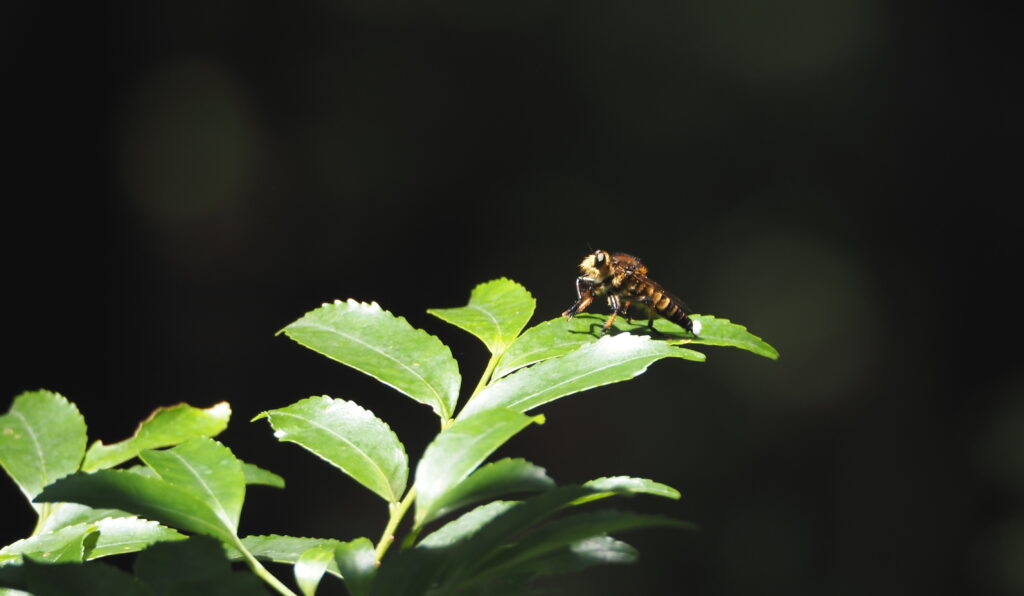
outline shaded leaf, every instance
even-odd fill
[[[194,437],[213,437],[223,431],[227,426],[231,413],[230,405],[226,402],[221,402],[208,408],[201,409],[183,403],[172,406],[159,408],[139,425],[132,437],[106,446],[100,440],[93,443],[86,454],[81,470],[88,472],[112,467],[136,457],[143,450],[173,446]]]
[[[503,407],[523,412],[562,397],[596,387],[630,379],[644,372],[650,364],[662,358],[672,357],[703,362],[703,354],[638,335],[620,334],[603,337],[597,342],[579,348],[565,356],[545,361],[493,382],[466,404],[460,417],[498,407]]]
[[[298,561],[302,554],[312,548],[320,546],[332,550],[342,542],[334,539],[297,537],[278,535],[253,535],[241,539],[242,543],[251,554],[259,559],[279,563],[294,564]],[[243,556],[241,552],[231,545],[225,545],[226,552],[232,561],[242,560]],[[327,572],[340,577],[337,567],[333,561],[328,564]]]
[[[501,573],[515,568],[527,561],[534,560],[554,553],[558,553],[580,541],[603,536],[608,533],[651,527],[670,527],[682,529],[693,529],[692,524],[664,516],[607,509],[576,514],[552,521],[527,536],[510,548],[503,549],[500,556],[484,562],[484,566],[490,567],[488,573]]]
[[[476,416],[460,417],[452,426],[440,433],[426,449],[416,471],[416,525],[420,526],[431,516],[446,493],[469,476],[491,453],[532,422],[543,423],[543,417],[531,417],[503,408],[498,408],[482,412]]]
[[[389,426],[369,411],[350,401],[321,396],[307,398],[284,408],[268,411],[257,417],[267,417],[278,440],[296,443],[340,469],[358,482],[389,502],[399,502],[405,490],[408,476],[408,461],[404,447]]]
[[[369,596],[378,568],[373,543],[368,538],[359,538],[352,541],[339,544],[335,547],[334,554],[335,562],[342,575],[350,596]]]
[[[681,496],[679,491],[667,485],[648,479],[620,476],[615,477],[604,477],[585,482],[583,486],[596,492],[581,498],[574,504],[581,504],[614,495],[648,494],[676,500]]]
[[[279,475],[249,463],[241,462],[244,477],[246,485],[262,485],[285,489],[285,480]]]
[[[497,516],[518,505],[518,501],[493,501],[470,511],[449,522],[420,541],[416,548],[446,548],[461,541],[474,534]]]
[[[60,394],[41,390],[22,393],[15,398],[8,412],[0,417],[0,464],[30,501],[46,486],[57,480],[77,471],[85,450],[86,438],[86,426],[83,418],[76,407]]]
[[[47,487],[36,498],[36,502],[75,502],[97,508],[112,508],[130,512],[145,518],[154,520],[171,527],[207,535],[226,542],[233,541],[234,528],[226,523],[203,499],[192,492],[159,478],[153,478],[120,470],[101,470],[90,474],[80,473],[66,477]]]
[[[471,475],[448,491],[435,501],[433,512],[423,523],[431,521],[448,513],[475,503],[491,500],[499,496],[520,492],[536,492],[554,488],[555,484],[547,475],[544,469],[522,459],[511,459],[507,458],[487,464],[474,471]]]
[[[133,567],[137,578],[153,589],[156,596],[229,596],[267,593],[263,583],[254,575],[246,571],[233,571],[221,544],[202,536],[194,536],[185,541],[157,544],[139,554]]]
[[[482,340],[491,353],[499,353],[512,343],[526,325],[533,314],[536,302],[532,295],[521,285],[505,278],[499,278],[476,286],[472,291],[467,306],[452,308],[430,309],[427,312],[472,334]]]
[[[120,596],[155,596],[153,592],[130,575],[108,564],[97,562],[82,564],[73,563],[57,564],[37,563],[29,559],[24,562],[24,577],[28,591],[37,596],[109,596],[113,594]]]
[[[334,559],[334,552],[328,549],[318,545],[302,553],[293,568],[296,582],[304,596],[314,596],[328,565]]]
[[[161,479],[198,497],[215,513],[226,528],[230,528],[232,535],[236,531],[245,495],[245,481],[241,465],[228,448],[210,438],[193,438],[170,449],[145,451],[140,454],[141,459],[159,475]]]
[[[445,421],[452,416],[458,395],[460,380],[457,364],[448,348],[435,337],[421,330],[413,328],[406,320],[381,309],[376,303],[367,304],[350,300],[346,302],[337,301],[310,312],[283,330],[286,335],[300,344],[369,375],[407,395],[418,402],[428,405]]]

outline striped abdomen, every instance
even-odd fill
[[[689,331],[693,332],[693,322],[686,314],[690,311],[681,300],[650,279],[645,276],[629,275],[622,278],[617,290],[613,282],[612,287],[613,292],[617,291],[621,298],[628,301],[639,302],[647,306],[651,312],[651,323],[653,323],[653,314],[655,313],[678,324]]]

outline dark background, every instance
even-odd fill
[[[335,297],[376,301],[451,345],[469,390],[486,362],[482,344],[424,313],[426,308],[463,305],[473,284],[504,275],[523,283],[538,299],[536,322],[556,316],[573,301],[575,265],[593,247],[643,256],[653,275],[699,311],[740,321],[781,350],[777,363],[727,349],[708,349],[708,363],[660,362],[637,381],[603,388],[547,406],[548,423],[518,437],[500,453],[529,457],[562,483],[621,473],[659,479],[683,491],[680,503],[640,498],[623,506],[679,516],[701,525],[700,532],[647,531],[624,536],[643,553],[637,567],[604,568],[551,583],[555,593],[826,594],[1024,594],[1024,382],[1013,351],[1017,295],[999,281],[1018,277],[1019,220],[1006,205],[1019,198],[1021,103],[1005,89],[1019,74],[1017,19],[976,5],[961,10],[947,3],[820,0],[595,3],[526,0],[522,2],[163,2],[61,6],[8,1],[1,10],[5,162],[3,236],[6,351],[2,400],[27,389],[52,388],[78,403],[94,439],[121,440],[156,406],[184,401],[202,406],[228,399],[235,417],[222,438],[238,456],[285,475],[288,490],[251,489],[242,532],[377,539],[387,514],[378,498],[295,446],[278,444],[255,414],[317,393],[356,400],[393,425],[415,461],[437,428],[431,411],[273,333],[305,312]],[[4,482],[3,544],[31,531],[33,516],[12,483]]]

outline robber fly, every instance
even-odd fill
[[[609,329],[618,315],[629,317],[628,310],[633,302],[645,305],[649,313],[648,327],[653,328],[655,313],[676,323],[696,335],[701,331],[701,323],[688,318],[689,309],[683,302],[647,276],[648,270],[638,258],[625,254],[598,250],[584,258],[579,267],[581,275],[576,280],[578,301],[562,314],[568,319],[583,311],[597,297],[606,296],[612,312],[602,330],[602,334]]]

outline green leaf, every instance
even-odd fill
[[[86,537],[92,537],[92,543],[75,558],[69,560],[94,559],[110,555],[139,551],[156,542],[182,540],[186,537],[171,529],[160,525],[156,522],[135,517],[102,518],[101,521],[73,524],[55,530],[36,534],[30,537],[13,543],[0,550],[0,562],[19,559],[23,555],[32,555],[38,559],[53,561],[53,554],[76,540],[80,549]]]
[[[241,462],[244,477],[246,485],[264,485],[279,488],[285,488],[285,481],[281,476],[250,463]]]
[[[595,343],[602,337],[601,333],[606,317],[593,314],[582,314],[568,320],[562,317],[545,321],[526,330],[505,352],[495,367],[493,378],[498,379],[526,366],[568,354],[585,345]],[[617,318],[608,333],[612,335],[623,333],[647,335],[655,339],[681,344],[697,344],[740,348],[773,359],[778,358],[778,352],[760,338],[752,334],[743,326],[708,315],[692,315],[691,319],[701,322],[702,328],[700,336],[696,337],[678,325],[666,319],[656,318],[654,324],[655,334],[648,329],[646,320],[639,320],[631,323],[622,317]]]
[[[35,560],[52,563],[63,562],[82,562],[87,557],[87,552],[93,548],[98,538],[98,528],[96,524],[81,524],[60,529],[54,532],[39,534],[14,542],[0,550],[0,563],[20,560],[24,556],[29,556]]]
[[[573,504],[581,504],[611,496],[620,495],[647,494],[678,500],[681,496],[679,491],[667,485],[647,479],[622,476],[615,477],[604,477],[585,482],[583,486],[596,492],[581,498]]]
[[[475,471],[467,478],[442,495],[434,504],[433,512],[423,523],[427,523],[448,513],[475,503],[491,500],[499,496],[519,492],[537,492],[554,488],[555,484],[547,475],[544,469],[522,459],[506,459],[486,464]]]
[[[49,515],[42,519],[34,532],[37,535],[55,531],[68,526],[79,524],[89,524],[105,519],[119,517],[131,517],[129,513],[124,512],[113,509],[96,509],[75,503],[52,503]]]
[[[497,379],[523,367],[552,358],[566,355],[585,345],[598,341],[601,327],[605,319],[592,314],[582,314],[570,319],[560,317],[540,323],[526,330],[504,353],[497,364],[493,373],[493,378]]]
[[[514,506],[498,513],[481,525],[469,536],[455,543],[445,558],[445,567],[437,572],[447,577],[446,581],[451,585],[456,585],[471,578],[491,557],[506,550],[506,545],[519,540],[537,526],[559,511],[568,506],[577,499],[593,491],[579,486],[564,486],[521,501]]]
[[[558,552],[580,541],[604,535],[608,533],[651,527],[671,527],[683,529],[693,529],[692,524],[664,516],[644,514],[608,509],[581,513],[554,520],[526,537],[514,546],[503,550],[500,557],[491,559],[486,565],[491,567],[489,573],[501,573],[506,570],[514,568],[526,561],[534,560],[549,554]]]
[[[236,531],[245,495],[245,481],[241,465],[228,448],[210,438],[193,438],[173,448],[165,450],[147,450],[140,454],[141,459],[159,475],[161,479],[198,497],[215,513],[220,521],[232,534]]]
[[[157,409],[139,425],[132,437],[110,445],[105,445],[99,441],[94,442],[87,452],[81,470],[88,472],[112,467],[136,457],[143,450],[173,446],[194,437],[214,437],[226,428],[231,414],[230,405],[225,401],[205,409],[196,408],[184,403]]]
[[[601,338],[595,343],[584,346],[565,356],[545,361],[498,380],[487,387],[466,404],[460,417],[502,406],[522,413],[561,397],[596,387],[630,379],[644,372],[650,364],[662,358],[673,357],[703,362],[703,354],[637,335],[620,334]]]
[[[267,593],[261,581],[253,573],[233,570],[221,545],[203,536],[194,536],[185,541],[157,544],[139,554],[134,565],[135,574],[159,596],[229,596]]]
[[[607,564],[633,564],[639,557],[639,553],[631,545],[608,536],[599,535],[583,539],[546,554],[544,556],[522,561],[502,571],[507,574],[539,576],[570,573],[579,571],[593,566]]]
[[[145,518],[155,520],[168,526],[211,536],[225,542],[231,542],[234,538],[234,529],[199,495],[160,478],[153,478],[122,470],[100,470],[90,474],[80,473],[66,477],[47,487],[36,498],[36,502],[74,502],[98,508],[112,508],[130,512]]]
[[[429,309],[427,312],[478,337],[492,353],[500,353],[513,342],[528,322],[534,311],[536,302],[532,295],[521,285],[504,277],[478,285],[472,290],[468,305],[463,307],[435,309]]]
[[[531,417],[503,408],[497,408],[472,416],[458,419],[453,425],[438,435],[426,449],[416,471],[416,527],[420,526],[433,515],[446,493],[461,482],[495,450],[532,422],[543,423],[543,417]]]
[[[777,350],[759,337],[749,332],[746,327],[733,323],[727,319],[721,319],[706,315],[695,315],[690,318],[702,322],[702,329],[699,337],[691,339],[689,343],[717,346],[723,346],[739,348],[772,359],[778,359],[779,355]],[[687,333],[672,322],[665,320],[660,327],[656,322],[656,329],[663,328],[663,332],[670,333],[671,326],[675,326],[680,334]]]
[[[420,402],[430,406],[444,420],[451,418],[458,395],[460,380],[458,366],[449,349],[435,337],[411,326],[404,318],[394,316],[375,303],[368,304],[350,301],[325,304],[286,327],[283,332],[296,342],[335,360],[369,375]]]
[[[368,596],[375,578],[378,566],[372,542],[366,538],[359,538],[352,541],[339,544],[335,547],[334,554],[335,562],[341,573],[350,596]]]
[[[115,594],[119,596],[153,596],[154,593],[130,575],[110,565],[99,562],[93,562],[86,564],[69,563],[59,564],[37,563],[27,559],[24,564],[24,576],[29,592],[38,596],[109,596]]]
[[[8,412],[0,417],[0,464],[21,490],[30,502],[46,486],[57,480],[77,471],[85,450],[86,438],[86,426],[83,418],[76,407],[60,394],[41,390],[23,393],[16,397]],[[39,507],[33,504],[38,512]]]
[[[315,546],[302,553],[293,568],[296,582],[304,596],[314,596],[328,565],[334,559],[334,552],[321,546]]]
[[[284,408],[267,411],[256,418],[267,417],[278,440],[296,443],[340,469],[361,484],[391,503],[400,501],[405,490],[408,476],[408,460],[404,447],[388,425],[354,402],[322,396],[306,398]]]
[[[321,546],[331,551],[342,542],[334,539],[297,537],[277,535],[254,535],[242,538],[241,542],[252,555],[262,560],[286,564],[294,564],[298,562],[302,554],[315,547]],[[230,545],[225,545],[226,552],[232,561],[243,560],[243,555],[238,549]],[[342,577],[333,561],[328,564],[327,571],[335,576]]]
[[[172,529],[151,520],[142,519],[134,517],[107,518],[96,523],[100,535],[94,547],[86,556],[90,560],[106,556],[140,551],[158,542],[170,542],[183,540],[187,537]]]
[[[466,539],[474,534],[498,516],[518,505],[518,501],[493,501],[468,512],[449,522],[430,534],[417,544],[416,548],[447,548]]]

